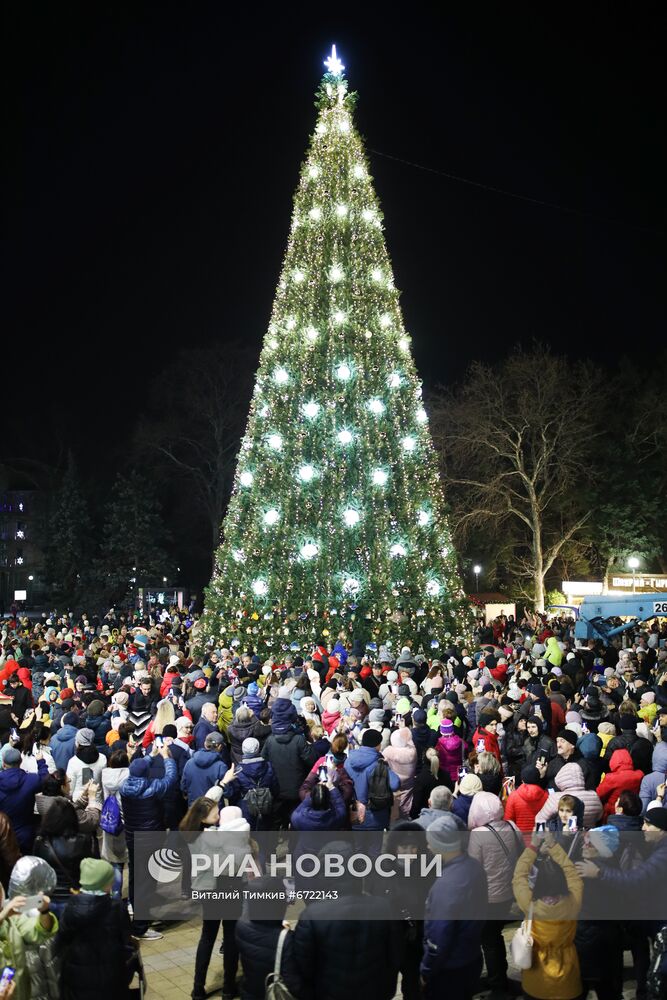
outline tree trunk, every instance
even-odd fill
[[[535,611],[544,612],[544,578],[545,574],[544,565],[544,557],[541,534],[541,521],[535,493],[531,486],[529,490],[531,505],[531,514],[533,538],[534,574],[534,586],[535,594],[534,599]]]

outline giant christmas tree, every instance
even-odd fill
[[[264,653],[308,647],[316,638],[331,642],[341,634],[370,643],[411,641],[429,650],[467,633],[471,618],[457,573],[428,422],[383,235],[382,218],[360,137],[353,126],[354,94],[350,94],[334,49],[317,95],[318,118],[297,189],[286,255],[265,340],[213,579],[207,591],[201,637]]]

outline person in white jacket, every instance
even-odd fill
[[[102,795],[103,801],[113,795],[118,803],[122,815],[122,802],[120,794],[120,787],[129,776],[129,763],[126,751],[118,749],[112,752],[107,765],[101,770]],[[128,859],[127,846],[124,829],[119,833],[115,835],[102,830],[101,857],[111,863],[118,874],[122,885],[122,870]]]
[[[97,784],[101,784],[101,773],[107,762],[106,757],[98,751],[94,744],[94,732],[87,727],[78,731],[75,738],[75,754],[69,761],[66,772],[71,784],[71,793],[72,799],[76,799],[84,785],[91,779]]]

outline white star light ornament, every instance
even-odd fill
[[[298,476],[301,481],[307,483],[312,481],[315,475],[315,468],[309,464],[305,464],[300,467],[298,471]]]
[[[320,405],[314,401],[310,401],[302,405],[302,411],[308,419],[314,419],[318,414],[320,409]]]
[[[240,484],[245,487],[249,487],[252,485],[254,478],[252,472],[248,471],[243,471],[239,478]]]
[[[329,73],[335,76],[340,76],[345,68],[340,59],[338,58],[335,43],[332,47],[331,54],[324,62],[325,67]]]
[[[256,579],[252,584],[252,589],[255,595],[260,596],[265,596],[268,591],[268,585],[265,580],[260,579]]]

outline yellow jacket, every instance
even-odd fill
[[[218,704],[218,711],[217,724],[218,728],[222,733],[226,733],[228,727],[233,720],[233,697],[223,692],[219,695]]]
[[[533,967],[522,972],[522,988],[530,995],[541,1000],[571,1000],[582,993],[582,985],[578,958],[574,942],[577,924],[577,916],[581,907],[583,883],[574,866],[560,845],[556,844],[548,851],[552,858],[563,870],[569,894],[552,904],[539,899],[534,903],[532,931],[533,941]],[[532,900],[532,891],[528,882],[528,876],[536,857],[535,851],[529,848],[523,852],[516,865],[513,880],[513,891],[519,906],[524,913],[528,913]]]

